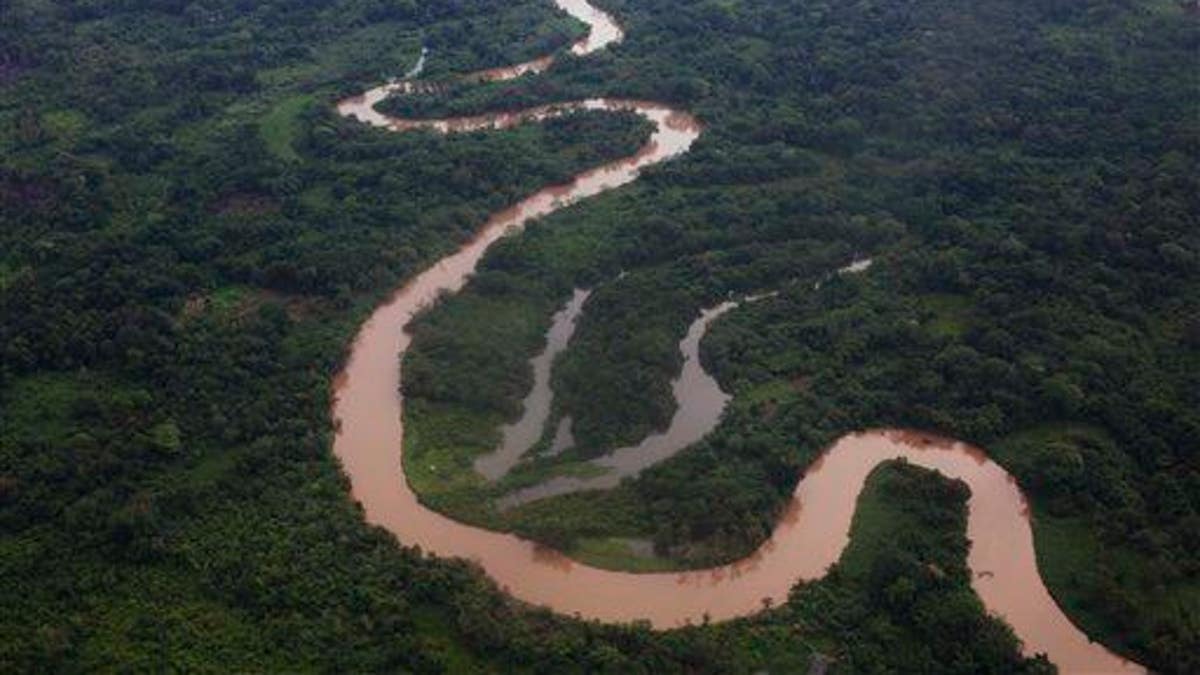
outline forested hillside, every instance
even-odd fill
[[[0,671],[104,670],[509,672],[803,671],[817,652],[845,671],[998,672],[1049,668],[1019,656],[1014,636],[969,593],[961,486],[904,465],[880,469],[865,492],[854,542],[835,573],[758,618],[662,633],[557,617],[512,603],[469,563],[431,559],[364,523],[330,452],[329,390],[358,322],[399,283],[459,244],[493,212],[541,186],[636,149],[648,130],[633,116],[584,113],[514,130],[453,137],[382,133],[334,116],[334,101],[408,69],[428,45],[427,78],[514,62],[566,46],[583,28],[542,0],[290,0],[286,1],[12,0],[0,7],[0,533]],[[662,426],[672,411],[667,382],[678,368],[677,342],[697,309],[731,293],[781,289],[779,297],[730,314],[703,344],[704,359],[736,400],[714,437],[609,495],[567,497],[498,516],[477,493],[445,493],[437,505],[572,548],[583,538],[650,537],[665,564],[688,567],[739,556],[759,544],[806,464],[843,431],[878,425],[922,426],[983,444],[1033,495],[1043,576],[1068,613],[1095,637],[1163,672],[1200,669],[1200,455],[1200,233],[1199,17],[1173,2],[855,2],[603,0],[628,30],[625,42],[588,60],[566,57],[547,75],[395,102],[417,112],[471,111],[606,94],[674,101],[697,113],[707,131],[693,152],[622,190],[569,208],[497,247],[467,292],[436,308],[419,325],[408,413],[413,428],[436,429],[450,419],[473,442],[457,457],[464,470],[517,408],[544,325],[573,285],[598,287],[554,381],[581,443],[565,464]],[[449,334],[459,355],[490,348],[489,370],[469,372],[436,341]],[[877,259],[867,274],[812,283],[857,254]],[[518,326],[492,321],[501,310],[524,318]]]

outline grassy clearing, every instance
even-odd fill
[[[536,538],[573,554],[577,546],[583,546],[583,552],[608,553],[587,561],[598,566],[621,570],[637,568],[624,566],[630,561],[613,549],[597,545],[596,540],[616,538],[643,538],[651,531],[651,524],[644,506],[626,486],[620,486],[612,490],[569,494],[551,499],[532,502],[505,512],[503,516],[505,528]],[[580,544],[591,539],[592,543]]]
[[[306,190],[299,195],[299,201],[304,207],[317,211],[327,210],[333,208],[336,202],[331,186],[324,184],[318,184]]]
[[[492,523],[494,518],[490,502],[481,496],[487,492],[486,482],[473,469],[474,458],[493,447],[497,441],[500,421],[496,415],[490,415],[457,407],[443,406],[419,399],[408,399],[405,412],[403,467],[410,486],[423,502],[465,521],[479,524]]]
[[[970,313],[972,304],[970,298],[960,295],[940,293],[921,295],[919,303],[920,307],[931,315],[925,324],[927,329],[933,334],[949,338],[957,338],[963,335],[969,326],[971,321]]]
[[[497,484],[501,493],[528,487],[558,477],[571,477],[583,479],[598,477],[608,473],[608,469],[591,463],[585,460],[564,460],[559,456],[541,458],[532,462],[520,463]]]
[[[647,555],[636,550],[634,545],[628,538],[618,537],[608,537],[598,538],[584,537],[577,540],[572,548],[567,553],[573,558],[589,565],[602,568],[636,572],[649,572],[672,571],[682,569],[677,562],[651,554]]]
[[[231,285],[218,288],[211,293],[208,298],[209,308],[215,313],[223,316],[228,315],[240,310],[249,300],[253,293],[252,289],[244,286]]]
[[[315,103],[316,99],[310,95],[298,95],[283,100],[277,104],[259,121],[259,133],[271,153],[280,159],[287,161],[299,161],[300,157],[294,148],[294,143],[301,130],[299,115],[309,106]]]

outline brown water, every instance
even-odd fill
[[[504,476],[541,437],[550,414],[553,392],[550,381],[552,367],[555,359],[567,346],[574,332],[577,319],[591,291],[576,289],[570,301],[552,317],[551,326],[547,333],[545,349],[530,361],[534,374],[534,383],[523,402],[522,415],[516,422],[501,427],[502,440],[500,445],[495,451],[478,457],[474,463],[475,470],[490,480],[496,480]],[[556,431],[556,442],[560,433]]]
[[[667,459],[700,440],[715,428],[726,405],[731,397],[721,390],[715,379],[703,369],[699,356],[699,344],[711,323],[738,304],[733,302],[726,302],[717,306],[703,310],[700,317],[691,324],[680,344],[683,364],[679,377],[672,382],[672,389],[677,406],[667,430],[649,435],[638,444],[617,449],[587,463],[605,473],[589,478],[560,476],[506,495],[498,503],[499,508],[506,508],[546,498],[585,490],[610,489],[617,486],[623,478],[635,476],[644,470]]]
[[[514,115],[487,115],[439,120],[406,120],[391,118],[374,110],[375,105],[390,96],[415,91],[418,83],[406,80],[394,80],[366,92],[362,95],[345,99],[336,108],[342,116],[357,117],[360,121],[376,126],[399,131],[416,128],[432,128],[443,132],[454,131],[469,131],[490,128],[507,128],[527,121],[547,118],[546,108],[533,108]],[[613,17],[583,0],[553,0],[560,9],[589,26],[588,33],[571,46],[570,51],[577,56],[584,56],[623,40],[623,31]],[[518,64],[484,70],[459,77],[460,81],[477,82],[495,82],[515,79],[524,75],[544,72],[555,62],[556,56],[551,54]],[[419,74],[423,68],[428,51],[423,48],[420,59],[410,74]],[[579,103],[565,104],[574,108]]]
[[[729,301],[701,311],[701,315],[690,326],[680,344],[680,350],[684,358],[680,376],[673,381],[672,387],[676,410],[666,430],[652,434],[636,445],[620,448],[588,462],[600,474],[585,478],[573,476],[558,476],[511,493],[498,500],[498,507],[505,509],[550,497],[588,490],[614,489],[624,478],[635,477],[648,468],[664,461],[702,439],[716,427],[731,397],[721,390],[715,379],[705,371],[699,357],[700,342],[711,326],[718,318],[741,304],[755,302],[776,296],[777,292],[773,291],[744,297],[739,302]],[[550,454],[557,454],[575,443],[570,429],[571,417],[564,417],[556,431]],[[859,258],[829,273],[826,277],[864,273],[874,264],[872,258]],[[540,398],[536,383],[530,398]],[[554,344],[553,327],[548,341]],[[546,408],[548,412],[550,401],[547,392]],[[535,373],[539,359],[534,359]]]
[[[336,430],[334,449],[369,522],[385,527],[401,541],[435,554],[473,559],[513,597],[568,614],[609,621],[647,620],[663,629],[707,616],[718,621],[759,611],[765,597],[781,603],[796,580],[820,578],[845,547],[857,495],[868,472],[880,462],[899,457],[965,481],[970,488],[968,535],[974,541],[968,559],[975,576],[973,584],[986,606],[1013,625],[1029,653],[1044,652],[1066,672],[1140,672],[1142,668],[1116,657],[1075,628],[1049,595],[1038,576],[1026,503],[1012,478],[976,448],[915,433],[878,431],[846,435],[809,468],[770,539],[752,556],[732,564],[695,572],[642,574],[609,571],[586,566],[518,537],[466,526],[420,505],[402,470],[402,404],[399,361],[411,340],[404,327],[421,307],[435,301],[442,291],[458,291],[488,246],[508,230],[569,203],[633,181],[641,168],[683,154],[700,133],[699,123],[687,113],[649,102],[594,99],[565,106],[634,111],[658,125],[651,141],[634,156],[587,171],[568,184],[548,187],[490,218],[471,242],[408,282],[363,325],[337,384],[332,412]],[[501,127],[562,113],[563,108],[544,107],[520,113],[455,120],[402,121],[374,112],[372,102],[405,87],[392,83],[337,105],[340,112],[378,126],[400,130],[421,126],[448,132],[477,128]],[[583,0],[556,0],[560,6],[593,25],[593,37],[572,47],[582,56],[621,37],[611,17],[594,14]]]

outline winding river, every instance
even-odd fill
[[[1003,617],[1022,639],[1026,653],[1045,652],[1064,672],[1143,672],[1142,668],[1089,641],[1068,619],[1048,593],[1038,574],[1027,505],[1013,478],[977,448],[916,432],[882,430],[848,434],[832,446],[807,470],[769,540],[749,558],[728,565],[692,572],[639,574],[591,568],[520,537],[470,527],[422,506],[408,484],[402,468],[402,409],[400,360],[412,340],[404,328],[416,313],[444,293],[459,291],[488,247],[507,232],[570,203],[631,182],[642,168],[684,154],[702,130],[692,115],[655,102],[598,98],[508,113],[439,120],[393,119],[373,109],[381,99],[415,89],[408,81],[393,81],[337,104],[340,114],[396,132],[422,127],[448,133],[512,126],[581,109],[634,111],[657,126],[649,142],[632,156],[586,171],[567,184],[547,187],[489,219],[472,240],[405,284],[364,323],[336,386],[332,413],[337,431],[333,447],[369,522],[385,527],[404,543],[440,555],[472,559],[507,592],[521,600],[567,614],[607,621],[647,620],[660,629],[704,619],[721,620],[756,613],[767,598],[781,604],[796,581],[821,578],[845,547],[858,493],[868,473],[881,462],[898,457],[964,481],[970,488],[968,534],[973,543],[967,559],[974,573],[972,585],[989,610]],[[570,48],[581,57],[618,41],[624,36],[615,20],[582,0],[554,0],[560,8],[590,25],[590,33]],[[553,55],[528,62],[464,76],[472,81],[509,79],[551,67]]]

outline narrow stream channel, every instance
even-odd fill
[[[591,291],[576,289],[570,301],[553,316],[545,349],[530,361],[534,374],[534,382],[522,405],[522,416],[515,422],[501,427],[502,438],[501,445],[494,452],[478,457],[474,463],[475,470],[490,480],[496,480],[507,474],[541,437],[550,416],[553,393],[550,382],[552,366],[557,356],[565,350],[574,332],[576,322]]]
[[[776,295],[772,292],[748,296],[736,301],[728,301],[701,310],[700,315],[689,327],[679,345],[683,360],[681,372],[671,384],[676,410],[666,430],[648,436],[636,445],[619,448],[587,463],[603,474],[587,478],[559,476],[503,496],[497,504],[502,510],[542,499],[587,490],[613,489],[625,478],[635,477],[645,470],[668,459],[689,446],[699,441],[716,428],[724,409],[732,397],[723,391],[713,377],[705,371],[699,355],[700,343],[714,322],[723,315],[743,304],[756,302]],[[872,258],[859,258],[825,276],[864,273],[872,264]],[[563,437],[570,433],[570,418],[563,418],[567,426],[560,425],[551,451],[560,451],[566,447]],[[541,414],[540,401],[527,409],[523,421],[532,414]],[[527,399],[540,399],[537,383]],[[555,344],[553,327],[548,337],[550,344]],[[539,357],[533,360],[535,372],[540,368]],[[548,413],[550,399],[545,404]]]
[[[617,449],[587,463],[605,473],[589,478],[559,476],[504,496],[499,502],[500,508],[508,508],[544,498],[586,490],[609,489],[617,486],[622,479],[638,475],[642,471],[665,460],[701,439],[715,428],[727,403],[731,397],[721,390],[715,379],[703,369],[699,356],[699,344],[712,322],[738,305],[734,302],[725,302],[714,307],[702,310],[701,315],[689,327],[679,347],[684,360],[680,376],[673,381],[672,388],[677,407],[666,431],[650,434],[638,444]]]

